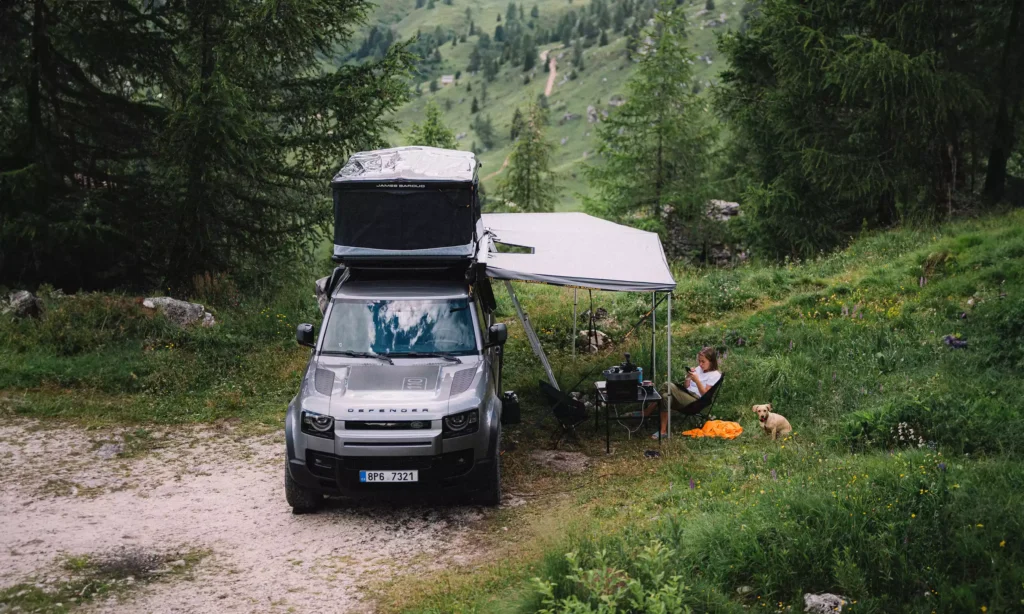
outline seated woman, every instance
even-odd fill
[[[697,355],[698,367],[688,370],[688,375],[681,384],[669,382],[666,387],[666,393],[672,394],[672,407],[681,407],[691,404],[702,396],[722,378],[719,369],[717,351],[711,347],[704,347]],[[663,406],[660,417],[661,426],[660,435],[664,437],[667,433],[668,415]],[[658,404],[653,403],[642,412],[644,416],[650,415]],[[660,433],[656,432],[652,435],[652,439],[658,439]]]

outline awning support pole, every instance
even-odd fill
[[[652,292],[652,301],[651,322],[652,330],[651,353],[651,363],[649,379],[656,385],[656,319],[657,297],[657,292]]]
[[[512,300],[517,312],[519,319],[523,326],[535,355],[540,359],[552,386],[559,390],[558,383],[554,376],[549,362],[537,336],[531,325],[528,317],[523,310],[512,286],[510,281],[505,280],[505,286]]]
[[[671,359],[672,355],[671,346],[672,338],[671,334],[672,328],[672,294],[669,292],[667,307],[667,339],[666,343],[667,349],[667,383],[672,381],[671,371],[672,361]],[[672,394],[670,389],[667,395],[667,435],[671,439],[671,414]]]
[[[574,288],[574,299],[573,322],[573,332],[571,341],[573,362],[576,362],[576,347],[577,323],[578,289]]]

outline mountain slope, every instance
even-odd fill
[[[502,65],[495,79],[488,83],[481,72],[469,74],[470,55],[482,32],[493,38],[496,26],[506,24],[507,3],[496,0],[455,1],[451,6],[437,1],[433,9],[415,8],[416,0],[383,0],[372,17],[378,27],[390,27],[399,41],[441,29],[466,38],[438,46],[439,64],[433,64],[417,88],[421,93],[397,113],[404,133],[393,135],[393,144],[408,144],[405,134],[412,123],[421,121],[426,104],[433,100],[443,112],[444,121],[459,137],[459,148],[470,149],[475,142],[483,166],[481,172],[487,193],[493,193],[503,162],[511,150],[510,125],[515,109],[536,100],[544,92],[549,76],[540,60],[529,73],[510,63]],[[625,85],[635,65],[627,56],[627,36],[607,29],[608,45],[596,44],[583,50],[584,67],[573,80],[573,49],[556,42],[538,45],[541,56],[548,50],[557,61],[557,74],[548,100],[552,115],[547,137],[556,145],[554,158],[563,190],[559,210],[572,210],[580,208],[580,195],[588,191],[580,169],[597,147],[595,124],[588,121],[588,106],[599,113],[610,111],[609,100],[625,96]],[[693,74],[702,89],[715,82],[724,63],[716,50],[715,35],[741,23],[740,9],[744,2],[722,2],[708,14],[704,2],[683,4],[690,22],[691,50],[696,57]],[[586,8],[591,4],[543,0],[536,3],[539,18],[529,17],[533,5],[521,3],[530,32],[553,27],[566,12]],[[496,137],[492,148],[486,151],[480,134],[474,128],[475,117],[471,108],[474,97],[478,99],[480,117],[490,117]],[[456,83],[442,87],[438,78],[438,91],[430,92],[430,82],[439,75],[453,75],[462,72]],[[724,13],[725,26],[703,27],[710,18],[721,20]],[[468,37],[471,19],[476,33]]]

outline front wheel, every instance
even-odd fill
[[[285,475],[285,493],[287,502],[292,508],[293,514],[303,514],[313,512],[320,508],[323,502],[323,497],[321,493],[315,491],[304,487],[295,481],[290,474],[288,466],[288,461],[286,458]]]
[[[499,430],[491,460],[481,484],[481,488],[476,492],[474,498],[476,502],[482,505],[490,507],[494,507],[500,504],[502,495],[501,488],[501,434]]]

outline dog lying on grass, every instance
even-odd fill
[[[772,404],[768,404],[756,405],[752,406],[752,411],[757,414],[760,423],[766,434],[770,435],[776,441],[779,435],[788,435],[792,433],[792,428],[787,419],[780,415],[773,412]]]

